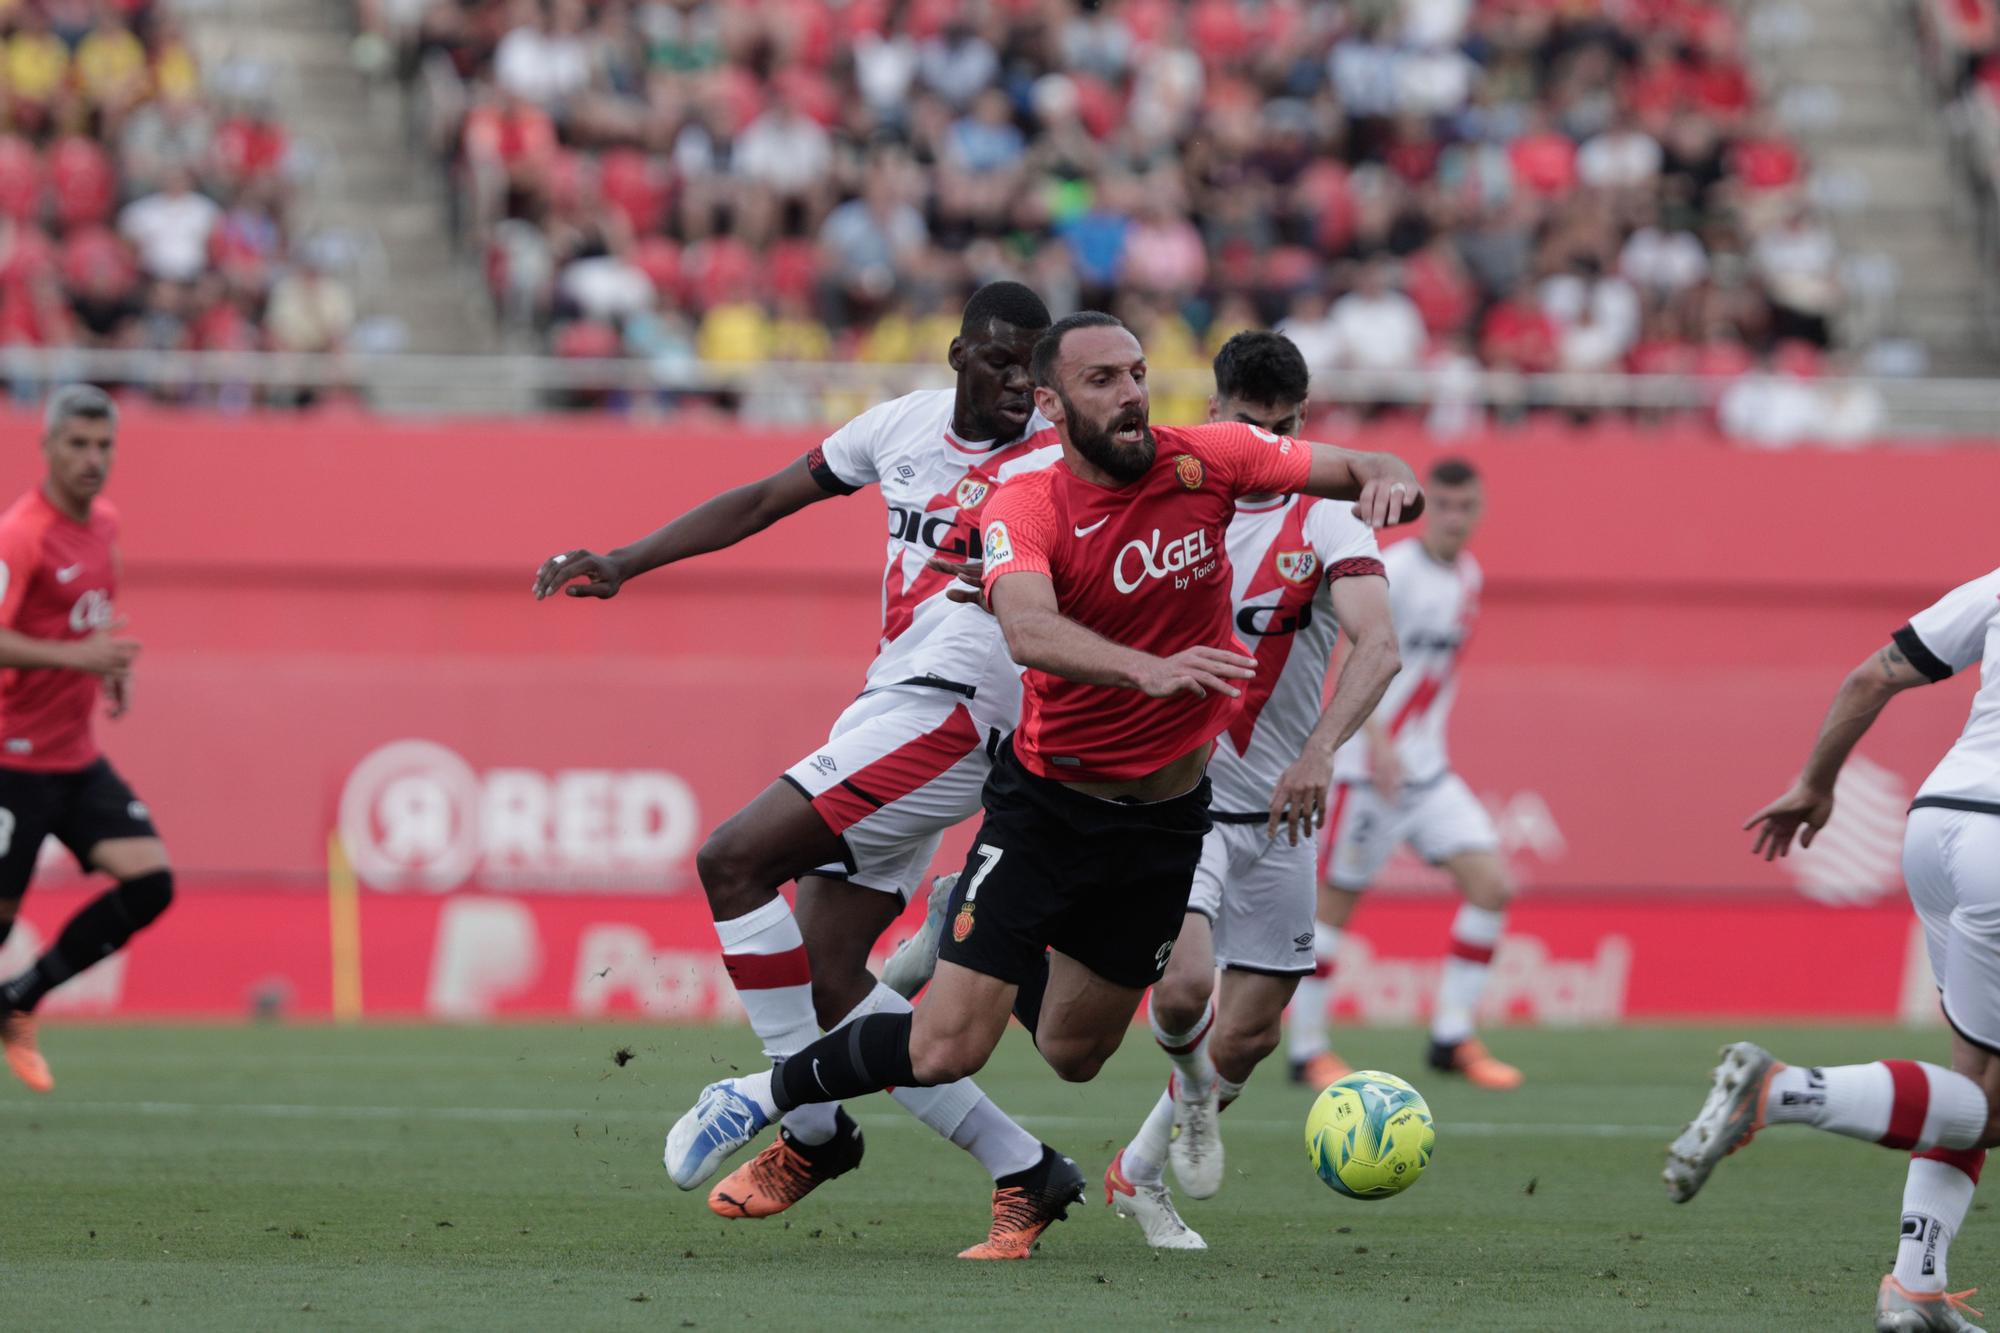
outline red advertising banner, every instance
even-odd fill
[[[1637,896],[1560,894],[1522,900],[1500,947],[1486,1001],[1492,1020],[1535,1023],[1584,1023],[1733,1016],[1786,1020],[1934,1020],[1935,1001],[1917,922],[1904,904],[1839,909],[1775,895],[1678,895],[1649,901]],[[665,1021],[742,1020],[699,896],[470,894],[363,894],[358,958],[361,1014],[373,1018],[639,1017]],[[325,1018],[332,1012],[334,964],[327,899],[300,892],[213,888],[185,894],[133,947],[55,991],[43,1009],[48,1015]],[[1428,1016],[1455,902],[1435,895],[1389,895],[1365,903],[1337,968],[1333,1011],[1341,1021],[1408,1024]],[[0,954],[0,973],[24,965],[85,896],[74,889],[31,893],[22,922]]]
[[[339,417],[207,418],[132,412],[109,490],[122,512],[127,576],[119,608],[143,643],[133,714],[102,729],[107,750],[155,812],[185,889],[163,932],[201,931],[162,951],[206,958],[232,938],[302,955],[282,969],[291,1004],[310,1012],[328,983],[323,950],[292,938],[322,918],[328,835],[339,833],[363,887],[368,1013],[537,1012],[709,1012],[715,1001],[666,998],[716,984],[691,858],[703,835],[817,743],[859,684],[878,631],[885,514],[872,494],[816,505],[736,548],[646,577],[611,602],[530,599],[531,572],[553,550],[627,542],[718,490],[767,474],[815,443],[815,435],[710,422],[389,422]],[[1598,960],[1607,940],[1678,930],[1688,890],[1730,911],[1795,911],[1850,955],[1884,960],[1871,1013],[1894,1012],[1905,968],[1897,849],[1903,805],[1962,724],[1970,686],[1960,680],[1899,698],[1850,767],[1836,823],[1813,850],[1774,867],[1750,858],[1740,822],[1788,781],[1841,674],[1946,588],[1993,567],[1989,498],[2000,491],[2000,450],[1972,444],[1770,456],[1689,434],[1606,443],[1557,429],[1456,444],[1487,472],[1491,513],[1474,546],[1488,574],[1479,636],[1469,651],[1451,739],[1457,766],[1494,811],[1508,856],[1556,960]],[[244,1012],[259,979],[226,967],[209,983],[150,981],[142,946],[118,995],[118,1012]],[[533,980],[437,983],[439,950],[476,927],[535,941]],[[575,985],[580,956],[642,935],[692,960],[617,995]],[[1651,982],[1637,951],[1621,999],[1630,1012],[1673,1013],[1749,984],[1721,967],[1700,987]],[[0,501],[35,482],[34,423],[0,419]],[[1432,872],[1403,857],[1383,875],[1386,890],[1436,888]],[[1799,1003],[1798,1012],[1843,1013],[1869,990],[1844,969],[1842,996]],[[28,916],[46,927],[63,878],[56,861]],[[1393,432],[1359,439],[1428,459],[1422,440]],[[1369,912],[1432,912],[1387,894]],[[1806,901],[1859,905],[1849,917]]]

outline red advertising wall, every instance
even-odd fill
[[[646,578],[613,602],[532,602],[528,580],[548,552],[627,541],[710,493],[781,466],[816,437],[698,422],[643,427],[588,418],[496,423],[132,415],[111,490],[126,520],[124,610],[145,646],[133,715],[103,729],[108,750],[155,809],[188,891],[154,939],[172,967],[140,950],[70,1002],[115,1012],[234,1013],[257,1001],[323,1013],[329,1005],[325,892],[328,835],[341,830],[362,884],[364,999],[369,1013],[715,1012],[728,1005],[691,868],[699,838],[817,740],[859,683],[878,620],[883,511],[871,494],[821,504],[735,550]],[[1930,598],[1996,563],[1986,511],[2000,488],[2000,450],[1885,446],[1856,454],[1752,454],[1698,438],[1599,441],[1565,434],[1464,445],[1488,472],[1492,514],[1476,545],[1489,584],[1453,730],[1458,765],[1494,810],[1527,897],[1519,915],[1522,967],[1547,978],[1574,964],[1584,1000],[1522,998],[1512,1011],[1530,1018],[1767,1011],[1895,1014],[1913,992],[1895,856],[1901,806],[1962,723],[1969,687],[1959,681],[1905,697],[1862,748],[1836,825],[1814,851],[1776,868],[1751,860],[1737,825],[1790,778],[1838,676]],[[1676,938],[1772,932],[1854,960],[1837,997],[1743,969],[1704,978],[1670,968]],[[1431,896],[1385,894],[1365,912],[1359,937],[1397,945],[1362,959],[1346,1004],[1364,1016],[1396,1016],[1396,978],[1417,976],[1447,909]],[[32,421],[1,421],[0,489],[20,490],[38,474]],[[24,916],[45,937],[70,903],[50,882]],[[1399,860],[1385,877],[1388,890],[1437,888],[1425,868]],[[1371,442],[1424,460],[1422,441],[1386,434]],[[609,966],[605,987],[576,980]],[[29,947],[20,931],[0,966]]]

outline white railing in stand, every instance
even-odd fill
[[[951,372],[943,365],[881,365],[855,362],[738,364],[448,354],[322,355],[234,352],[159,352],[112,349],[58,349],[0,348],[0,378],[19,397],[32,397],[51,383],[85,380],[145,388],[169,400],[282,403],[294,390],[349,391],[390,412],[504,414],[595,406],[604,395],[620,395],[634,410],[665,410],[686,399],[729,400],[746,419],[818,422],[851,414],[864,405],[919,388],[949,385]],[[1714,411],[1724,385],[1701,377],[1561,373],[1533,377],[1487,370],[1324,374],[1314,384],[1318,402],[1519,410],[1523,408],[1640,414]],[[1822,389],[1846,388],[1876,396],[1881,406],[1879,435],[2000,435],[2000,379],[1851,379],[1812,381]],[[1154,399],[1206,397],[1213,388],[1208,371],[1154,371]]]

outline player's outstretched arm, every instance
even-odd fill
[[[1229,682],[1253,678],[1256,660],[1239,653],[1207,647],[1191,648],[1165,658],[1114,643],[1061,613],[1051,579],[1038,571],[1022,570],[999,578],[989,588],[988,601],[1003,630],[1011,655],[1018,664],[1084,683],[1135,689],[1156,698],[1185,693],[1201,697],[1213,692],[1235,697],[1241,692]]]
[[[129,673],[140,651],[140,642],[117,634],[124,624],[122,620],[78,640],[50,640],[25,635],[10,629],[0,629],[0,669],[57,669],[76,670],[107,677],[121,676]]]
[[[1355,501],[1353,515],[1376,529],[1411,522],[1423,513],[1424,495],[1413,470],[1402,460],[1388,453],[1351,450],[1321,443],[1310,443],[1311,466],[1304,492],[1315,497]]]
[[[1335,617],[1348,649],[1340,665],[1334,693],[1305,744],[1297,761],[1283,774],[1274,790],[1267,833],[1274,838],[1283,827],[1292,845],[1309,836],[1325,821],[1334,755],[1371,716],[1401,665],[1399,645],[1391,616],[1386,577],[1361,574],[1336,580],[1331,587]]]
[[[572,597],[614,597],[624,582],[656,568],[700,554],[727,548],[809,505],[832,497],[836,492],[826,489],[815,477],[803,457],[763,479],[718,494],[640,540],[601,555],[582,548],[553,555],[539,567],[532,587],[537,601],[561,591]]]
[[[1931,678],[1915,667],[1893,641],[1848,673],[1828,710],[1804,769],[1789,792],[1750,817],[1742,827],[1757,830],[1752,851],[1768,860],[1787,855],[1796,835],[1801,846],[1809,848],[1817,832],[1829,819],[1833,809],[1835,781],[1844,762],[1888,702],[1904,689],[1929,683]]]

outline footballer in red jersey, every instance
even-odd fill
[[[123,636],[116,608],[118,516],[101,494],[114,460],[118,413],[109,395],[90,385],[58,390],[47,406],[42,446],[47,468],[43,481],[0,514],[0,943],[9,935],[45,838],[55,835],[86,869],[106,872],[117,882],[75,914],[48,950],[27,971],[0,983],[0,1045],[14,1074],[33,1091],[49,1092],[54,1082],[36,1041],[35,1008],[50,989],[112,954],[165,910],[173,894],[168,858],[147,810],[97,748],[92,721],[102,695],[114,717],[126,711],[138,642]]]
[[[1241,495],[1302,493],[1356,502],[1355,515],[1376,528],[1416,517],[1423,503],[1414,474],[1401,460],[1289,439],[1240,423],[1151,428],[1143,349],[1115,317],[1086,311],[1056,322],[1035,346],[1036,405],[1061,434],[1062,461],[1005,483],[984,511],[984,591],[1014,659],[1026,669],[1022,725],[998,752],[983,795],[985,818],[954,890],[934,981],[913,1014],[866,1016],[803,1048],[773,1071],[711,1084],[667,1136],[666,1166],[677,1184],[689,1189],[787,1108],[880,1090],[959,1079],[982,1068],[1013,1013],[1029,1028],[1044,1059],[1066,1080],[1090,1080],[1120,1043],[1145,988],[1160,978],[1181,927],[1209,820],[1206,766],[1214,740],[1230,725],[1257,664],[1234,634],[1225,534]]]

